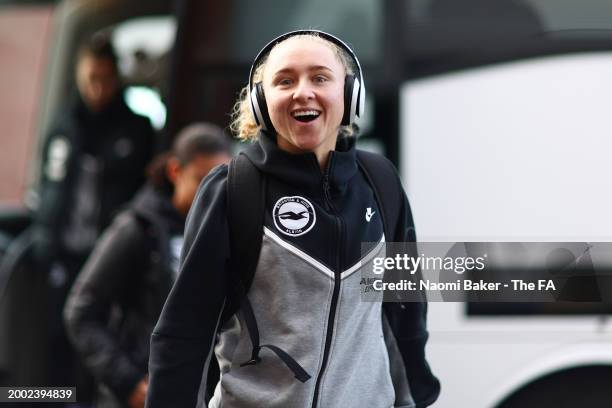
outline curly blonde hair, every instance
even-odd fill
[[[250,90],[248,84],[240,91],[237,101],[232,108],[230,129],[237,138],[243,141],[255,141],[262,126],[257,125],[251,109],[250,100]],[[258,64],[253,74],[253,83],[261,82],[263,79],[263,73],[270,53],[281,43],[290,38],[305,38],[316,39],[329,46],[342,64],[345,69],[346,74],[353,74],[357,69],[353,60],[345,50],[315,33],[308,33],[290,37],[276,44],[264,58]],[[344,136],[349,136],[354,133],[354,129],[352,125],[341,126],[339,130],[339,135]]]

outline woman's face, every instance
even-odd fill
[[[181,214],[186,215],[195,197],[199,185],[201,181],[215,166],[228,162],[230,158],[227,154],[223,153],[213,154],[214,155],[204,154],[196,154],[189,163],[181,166],[177,159],[171,158],[167,166],[168,176],[174,186],[174,191],[172,201],[175,207]]]
[[[310,37],[293,37],[281,43],[272,50],[266,63],[263,74],[263,85],[270,118],[278,134],[277,143],[280,148],[293,153],[314,152],[319,160],[326,158],[329,151],[334,149],[344,110],[344,91],[345,69],[331,47],[324,40]]]

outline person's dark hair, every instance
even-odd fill
[[[182,165],[189,163],[195,155],[200,154],[215,155],[213,154],[225,153],[229,154],[230,150],[230,143],[224,131],[219,127],[215,125],[207,123],[194,123],[184,128],[180,131],[173,144],[172,149],[173,156],[177,158]]]
[[[150,183],[158,189],[171,195],[174,189],[172,182],[167,178],[166,167],[170,158],[176,158],[182,167],[189,164],[196,155],[213,155],[223,153],[230,154],[230,143],[224,131],[219,127],[213,124],[205,123],[194,123],[184,128],[179,132],[174,141],[171,150],[160,154],[155,157],[147,168],[147,177]]]
[[[110,36],[106,33],[98,33],[84,41],[80,46],[77,53],[77,61],[80,61],[84,57],[92,57],[98,59],[107,59],[111,61],[115,67],[117,66],[118,58],[111,41]]]

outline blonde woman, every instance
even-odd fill
[[[262,239],[258,263],[241,308],[227,316],[228,298],[233,289],[227,262],[242,254],[230,254],[227,203],[228,166],[221,166],[203,182],[188,219],[180,273],[153,334],[150,364],[151,379],[147,407],[192,407],[206,405],[207,365],[214,350],[222,373],[208,407],[424,407],[436,400],[440,387],[425,361],[425,304],[413,303],[404,308],[361,301],[360,268],[362,242],[374,242],[368,253],[384,251],[383,219],[373,189],[359,166],[352,129],[353,120],[362,112],[365,93],[359,59],[345,43],[330,34],[307,29],[286,34],[273,40],[256,56],[247,86],[236,105],[232,127],[240,139],[256,141],[244,152],[266,181]],[[412,222],[409,206],[402,189],[393,199],[403,208],[394,229],[401,231],[400,240],[407,240]],[[389,184],[400,184],[394,172]],[[255,324],[258,335],[252,335]]]

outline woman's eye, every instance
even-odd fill
[[[286,86],[291,84],[291,80],[287,78],[283,79],[278,80],[277,84],[280,85]]]
[[[319,75],[315,77],[315,82],[322,83],[327,81],[327,78],[325,76]]]

